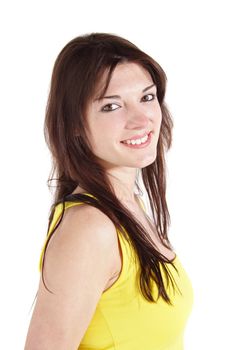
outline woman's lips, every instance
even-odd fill
[[[151,130],[148,135],[148,140],[147,138],[146,142],[139,144],[134,144],[134,145],[130,143],[131,144],[128,144],[122,141],[121,142],[124,146],[135,149],[139,149],[147,147],[151,142],[152,134]]]
[[[131,138],[129,138],[125,140],[124,140],[120,142],[124,142],[128,140],[133,140],[140,139],[144,137],[150,133],[150,131],[145,132],[144,134],[140,135],[136,135]]]

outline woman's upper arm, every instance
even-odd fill
[[[47,249],[44,267],[44,276],[47,287],[54,293],[52,294],[46,290],[40,277],[39,289],[36,302],[29,327],[25,346],[25,350],[62,350],[66,349],[73,350],[77,349],[94,314],[97,304],[106,285],[114,269],[113,250],[117,242],[115,226],[107,216],[97,209],[86,205],[71,207],[66,211],[62,221],[52,237]]]

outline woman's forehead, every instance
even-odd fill
[[[128,62],[126,63],[118,63],[112,72],[109,82],[108,87],[106,85],[108,78],[110,72],[109,69],[105,69],[98,79],[96,83],[95,89],[93,96],[93,102],[98,101],[102,96],[103,98],[103,93],[110,89],[118,89],[126,84],[131,81],[127,78],[131,78],[135,81],[148,83],[152,81],[151,75],[145,68],[138,64],[133,62]]]

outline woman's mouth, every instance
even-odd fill
[[[139,149],[147,147],[150,144],[152,136],[152,132],[150,131],[148,134],[141,138],[137,139],[134,139],[122,141],[120,142],[127,147],[129,147],[135,149]]]

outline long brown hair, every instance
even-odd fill
[[[44,129],[45,140],[52,154],[52,169],[47,182],[57,180],[53,204],[51,204],[48,227],[48,231],[57,204],[63,203],[63,210],[60,219],[46,242],[42,263],[42,278],[45,286],[43,272],[46,249],[51,238],[63,218],[65,201],[80,201],[97,208],[107,215],[126,238],[134,250],[140,264],[140,274],[139,283],[141,292],[148,301],[153,302],[157,301],[160,296],[169,304],[172,304],[165,287],[161,272],[162,267],[168,280],[174,285],[169,271],[165,263],[171,263],[177,272],[175,265],[156,249],[150,237],[143,227],[126,207],[117,198],[105,170],[98,162],[97,157],[92,153],[86,132],[87,128],[85,113],[88,104],[93,97],[105,72],[107,72],[107,77],[100,95],[104,95],[108,87],[114,69],[118,63],[131,62],[139,64],[149,72],[153,81],[157,87],[157,96],[162,114],[162,119],[160,133],[157,145],[157,157],[153,163],[140,170],[142,178],[149,200],[154,223],[161,241],[168,248],[172,247],[167,235],[170,217],[166,201],[166,176],[165,151],[170,148],[172,141],[172,118],[164,101],[166,82],[166,75],[160,65],[152,58],[129,41],[119,36],[107,33],[92,33],[76,37],[67,44],[59,54],[55,62],[52,74],[50,90],[46,110]],[[151,291],[151,279],[157,284],[159,293],[157,300],[155,301]],[[72,194],[73,190],[79,185],[95,197],[82,194]]]

